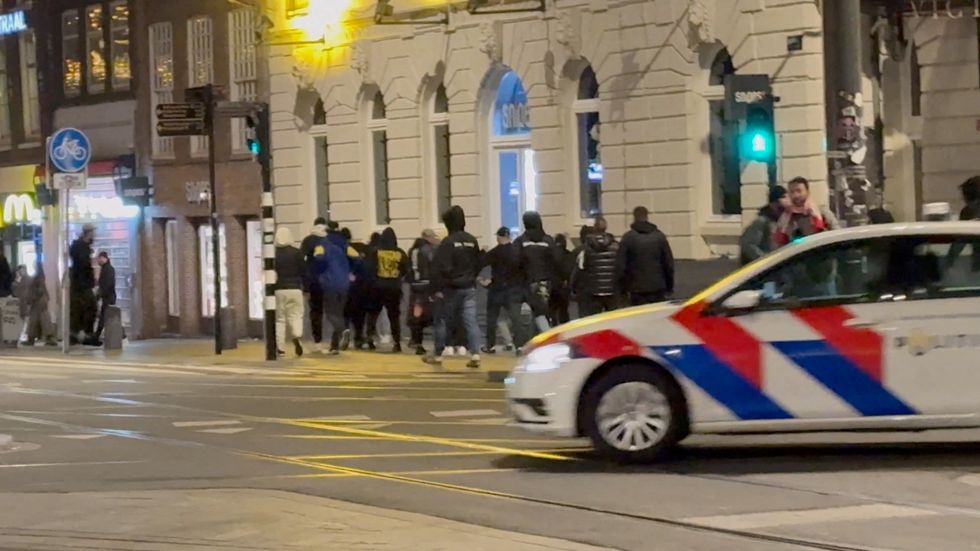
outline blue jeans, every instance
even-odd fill
[[[474,287],[463,289],[447,289],[443,291],[443,297],[435,302],[434,322],[435,356],[441,356],[446,345],[448,327],[452,326],[461,321],[466,332],[467,347],[471,354],[477,354],[480,349],[480,331],[477,319],[476,291]]]

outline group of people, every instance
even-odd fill
[[[81,234],[71,244],[69,249],[70,263],[69,271],[70,287],[70,344],[102,346],[101,337],[105,327],[107,309],[117,303],[115,270],[106,251],[101,251],[95,259],[99,267],[98,278],[93,264],[95,227],[88,224],[83,226]],[[26,346],[32,346],[39,342],[52,346],[57,345],[55,326],[50,316],[49,307],[50,298],[47,286],[43,263],[39,258],[31,275],[26,265],[21,265],[12,271],[6,258],[0,253],[0,298],[12,296],[18,299],[20,316],[24,326],[25,340],[21,343]]]
[[[399,248],[396,233],[391,227],[373,235],[366,245],[352,242],[350,231],[321,217],[315,220],[311,233],[296,247],[290,229],[281,226],[276,233],[277,305],[277,346],[281,355],[290,341],[297,355],[303,355],[304,293],[311,317],[312,334],[316,349],[334,355],[354,344],[357,349],[376,349],[380,312],[386,311],[394,352],[401,352],[401,315],[404,287],[409,288],[407,323],[411,333],[409,346],[428,363],[439,365],[450,351],[465,348],[469,367],[479,367],[482,353],[496,353],[500,313],[506,314],[514,346],[519,349],[533,334],[570,320],[569,303],[577,300],[581,316],[612,310],[626,304],[636,305],[662,301],[674,291],[674,261],[666,236],[650,220],[646,207],[635,208],[633,225],[620,242],[608,231],[606,221],[599,216],[593,226],[582,227],[580,246],[569,251],[567,236],[546,234],[540,214],[530,211],[523,215],[524,233],[512,241],[510,228],[502,227],[496,233],[496,246],[486,252],[466,229],[466,216],[462,208],[454,205],[443,214],[444,238],[426,228],[407,253]],[[485,345],[477,317],[477,286],[487,288]],[[431,353],[423,347],[424,330],[431,326],[435,344]],[[531,328],[525,331],[521,310],[526,303],[532,314]],[[324,316],[333,330],[325,349]]]

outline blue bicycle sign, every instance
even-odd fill
[[[83,171],[89,163],[92,154],[91,145],[85,134],[75,128],[63,128],[54,133],[49,143],[48,154],[53,165],[60,172],[75,173]]]

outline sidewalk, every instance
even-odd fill
[[[373,551],[405,550],[420,551],[603,551],[599,548],[547,538],[512,533],[418,514],[395,511],[279,491],[278,490],[170,490],[133,492],[0,494],[0,549],[90,549],[143,551],[237,549],[285,550],[290,549]]]

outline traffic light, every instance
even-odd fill
[[[262,103],[245,117],[246,125],[246,144],[248,149],[256,160],[265,167],[271,160],[270,143],[271,136],[268,106]]]
[[[743,160],[770,163],[774,162],[776,153],[775,134],[773,115],[773,96],[769,95],[757,102],[746,106],[746,115],[744,123],[739,135],[739,143],[740,155]]]

